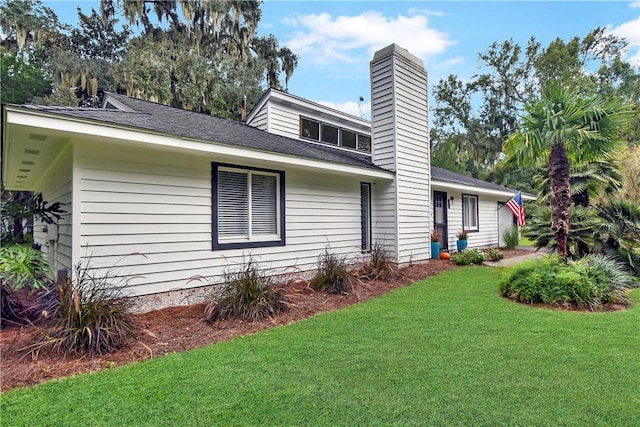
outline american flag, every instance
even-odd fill
[[[525,226],[525,215],[524,208],[522,200],[521,192],[519,192],[509,200],[506,204],[508,208],[513,214],[516,217],[518,226]]]

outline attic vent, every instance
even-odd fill
[[[25,169],[21,168],[20,170],[19,168],[19,172],[22,172],[27,173],[31,171],[31,169]]]
[[[20,164],[27,165],[34,165],[34,162],[33,161],[29,161],[24,160],[20,162],[22,163]]]
[[[25,154],[36,155],[40,153],[40,150],[26,149],[25,150]]]
[[[43,141],[47,139],[47,136],[38,134],[30,133],[29,135],[29,139],[37,141]]]
[[[28,177],[24,175],[20,175],[18,176],[17,177],[17,178],[21,179],[25,179]]]

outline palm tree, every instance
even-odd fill
[[[520,131],[510,136],[504,144],[504,153],[520,165],[546,166],[551,181],[552,231],[556,237],[558,254],[566,259],[570,219],[571,192],[570,175],[572,168],[581,168],[592,163],[610,160],[625,143],[618,138],[620,133],[631,118],[632,109],[620,99],[605,98],[600,95],[583,96],[556,85],[550,85],[543,92],[540,100],[525,106],[526,112]]]

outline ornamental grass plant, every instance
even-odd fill
[[[125,347],[140,331],[133,315],[134,300],[126,296],[127,281],[118,277],[111,268],[102,273],[90,267],[90,258],[75,267],[75,274],[73,278],[67,278],[55,284],[55,303],[46,315],[52,318],[52,322],[46,324],[43,330],[35,337],[34,342],[22,349],[34,358],[38,357],[39,353],[78,354],[90,357],[106,354]]]
[[[317,263],[317,273],[310,282],[310,286],[313,290],[336,294],[349,292],[353,289],[355,278],[350,270],[346,257],[338,255],[329,251],[329,248],[325,248],[324,252],[319,255]]]
[[[286,309],[285,296],[282,291],[274,288],[271,277],[267,276],[253,257],[249,255],[248,259],[244,260],[236,271],[225,272],[225,281],[220,293],[212,293],[204,311],[205,320],[212,322],[219,320],[235,319],[250,320],[261,320],[278,313]]]

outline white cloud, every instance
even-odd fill
[[[463,57],[453,57],[455,58],[450,58],[445,60],[441,62],[435,63],[432,68],[437,69],[448,69],[456,65],[462,65],[466,62],[465,61]]]
[[[361,107],[358,102],[354,101],[339,102],[323,101],[315,101],[320,104],[337,110],[343,112],[356,116],[360,117],[361,115],[366,116],[370,113],[370,102],[362,103]]]
[[[375,51],[391,43],[396,43],[420,58],[424,58],[443,53],[453,42],[447,33],[431,28],[425,14],[418,14],[410,16],[399,15],[395,17],[388,17],[377,11],[368,11],[356,16],[340,16],[334,17],[328,13],[299,15],[294,18],[287,18],[283,22],[298,29],[293,38],[285,43],[293,51],[312,59],[317,63],[328,64],[334,61],[342,61],[351,63],[369,61]]]
[[[447,15],[444,12],[440,11],[431,10],[415,8],[411,8],[410,10],[409,8],[409,14],[412,15],[417,15],[419,14],[427,16],[435,16],[439,17]]]
[[[640,8],[640,1],[635,1],[629,4],[631,5],[628,5],[632,8]]]
[[[626,59],[634,66],[640,66],[640,16],[637,19],[624,23],[614,28],[608,27],[608,31],[612,34],[621,38],[624,38],[629,44],[629,51]]]

